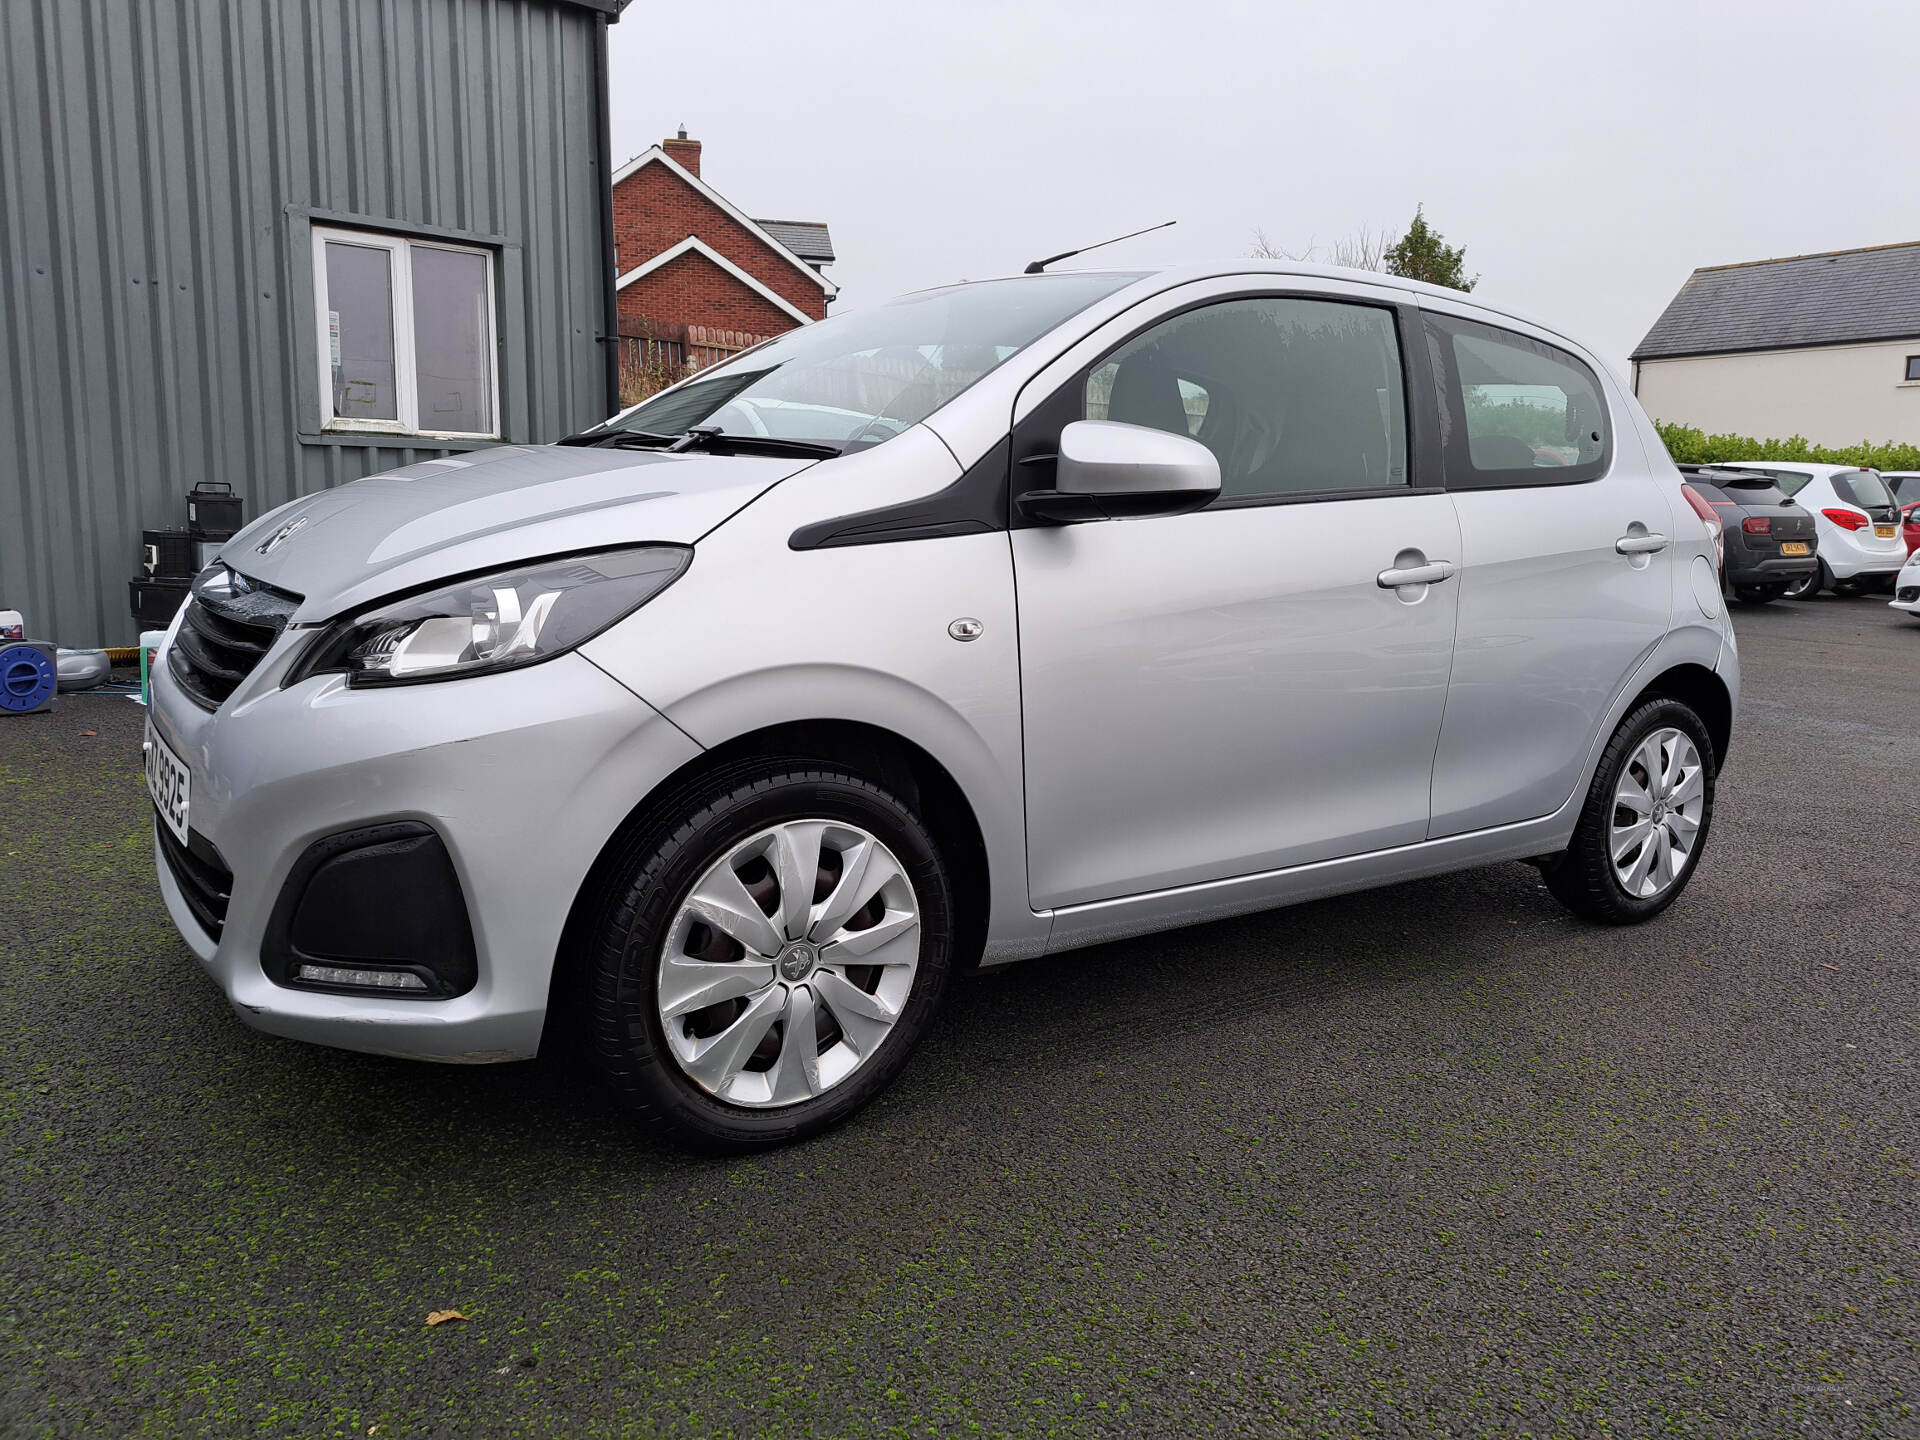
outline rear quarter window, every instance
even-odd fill
[[[1440,392],[1445,479],[1449,488],[1502,488],[1592,481],[1606,472],[1611,458],[1612,430],[1598,377],[1582,360],[1559,347],[1491,325],[1431,314],[1426,317],[1429,352]]]

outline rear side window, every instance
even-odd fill
[[[1510,331],[1450,317],[1430,315],[1426,318],[1430,354],[1441,391],[1443,446],[1449,488],[1485,488],[1581,482],[1595,479],[1606,472],[1611,456],[1611,428],[1598,380],[1591,368],[1567,351]]]

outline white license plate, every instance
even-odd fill
[[[150,793],[158,815],[183,845],[188,841],[190,774],[187,766],[175,756],[149,721],[145,738],[145,768]]]

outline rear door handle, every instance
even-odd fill
[[[1456,567],[1452,562],[1436,561],[1421,565],[1383,570],[1377,577],[1377,583],[1381,588],[1396,589],[1403,587],[1439,583],[1452,577],[1456,572]]]
[[[1615,545],[1616,552],[1623,555],[1650,554],[1664,550],[1670,542],[1666,535],[1658,533],[1631,533],[1617,539]]]

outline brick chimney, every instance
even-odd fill
[[[701,141],[688,139],[686,128],[682,126],[675,137],[664,140],[661,145],[667,156],[697,178],[700,174]]]

